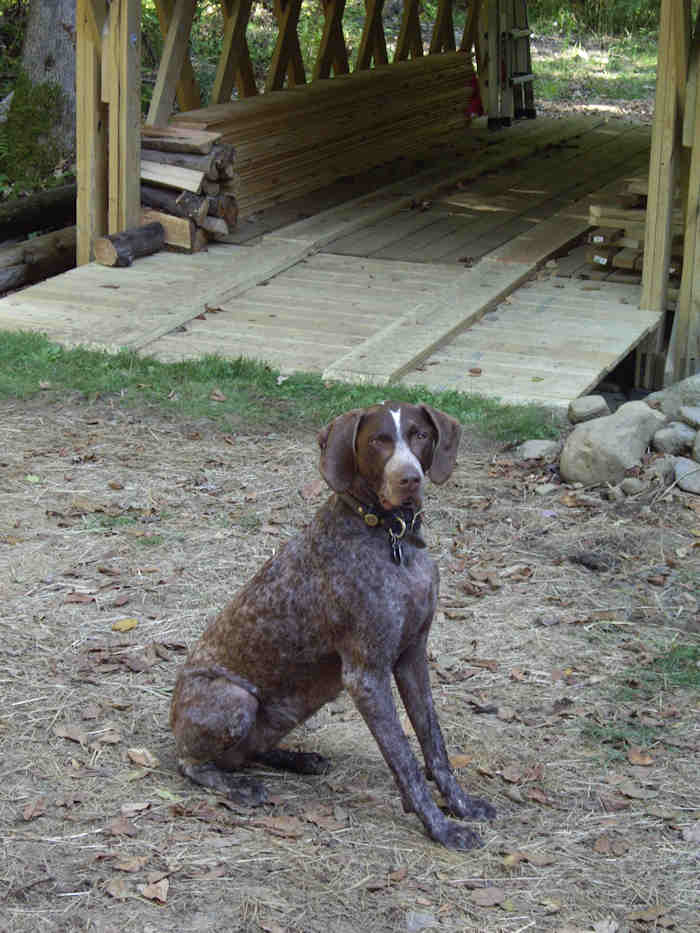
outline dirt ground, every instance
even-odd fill
[[[467,854],[444,850],[427,839],[416,817],[403,815],[392,779],[362,721],[343,696],[292,736],[291,743],[330,756],[334,767],[322,778],[263,772],[272,802],[248,812],[189,784],[176,771],[167,707],[177,665],[212,615],[275,548],[307,520],[323,499],[313,431],[278,430],[227,434],[207,423],[185,424],[148,411],[42,398],[36,402],[0,401],[0,741],[2,748],[0,799],[0,928],[4,931],[305,931],[537,931],[698,930],[700,782],[697,696],[675,687],[643,689],[645,672],[674,644],[697,644],[700,514],[698,499],[659,491],[617,505],[590,491],[564,489],[544,498],[534,488],[550,476],[545,466],[513,464],[506,453],[467,432],[457,471],[446,486],[428,491],[428,540],[443,574],[442,599],[431,642],[434,690],[450,752],[465,787],[497,805],[498,821],[480,827],[485,847]]]

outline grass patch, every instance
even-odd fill
[[[623,700],[648,699],[670,689],[693,690],[700,690],[700,645],[692,644],[676,644],[657,658],[647,666],[626,672],[618,695]]]
[[[570,100],[594,98],[598,100],[633,100],[650,97],[655,88],[657,53],[657,39],[649,33],[584,44],[574,40],[566,42],[564,47],[549,54],[538,54],[534,63],[535,80],[534,87],[536,98],[551,100]]]
[[[360,385],[324,382],[320,375],[300,373],[284,377],[267,365],[242,358],[230,360],[210,355],[199,360],[168,364],[124,350],[116,354],[79,348],[67,349],[35,333],[0,332],[0,397],[29,399],[43,393],[53,397],[74,391],[89,400],[107,396],[125,405],[148,403],[179,417],[212,419],[229,429],[266,424],[302,423],[316,428],[344,410],[371,405],[388,397],[411,402],[422,401],[439,408],[490,437],[510,444],[528,438],[556,437],[560,428],[556,417],[549,409],[534,405],[501,405],[498,401],[451,391],[437,393],[419,387]]]

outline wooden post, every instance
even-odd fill
[[[222,0],[224,19],[224,31],[220,56],[211,94],[211,104],[229,102],[235,83],[240,97],[249,97],[257,94],[255,78],[246,39],[246,29],[251,10],[252,0]]]
[[[646,219],[642,289],[640,307],[645,310],[665,312],[666,308],[671,238],[671,224],[674,190],[676,185],[680,136],[680,123],[678,117],[678,73],[674,60],[677,37],[675,30],[680,27],[679,17],[675,15],[680,0],[661,0],[661,10],[655,105],[649,173],[649,184]],[[658,380],[657,369],[662,348],[663,326],[659,326],[655,335],[650,336],[637,351],[636,382],[650,389]],[[642,354],[646,355],[646,365],[642,372]]]
[[[312,76],[312,80],[328,78],[332,67],[335,75],[349,73],[349,67],[347,51],[342,26],[342,21],[346,0],[321,0],[325,18],[324,29]],[[410,0],[415,4],[419,0]]]
[[[419,0],[404,0],[401,25],[394,57],[394,61],[408,60],[409,56],[415,58],[424,55],[418,5]]]
[[[76,120],[77,204],[76,259],[78,266],[91,261],[93,239],[107,232],[107,113],[101,99],[101,57],[102,33],[107,13],[105,0],[77,0],[76,17],[76,89],[77,109]]]

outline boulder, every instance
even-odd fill
[[[691,427],[700,430],[700,406],[682,406],[679,412],[679,419]]]
[[[692,407],[700,406],[700,374],[695,374],[665,389],[649,394],[646,399],[647,403],[668,415],[674,418],[679,418],[681,409],[686,406]]]
[[[518,459],[524,460],[533,459],[555,459],[559,451],[559,442],[550,440],[529,440],[519,445],[514,452],[514,456]]]
[[[682,457],[678,457],[675,461],[675,477],[678,487],[684,491],[700,495],[700,465],[697,461]]]
[[[682,421],[673,421],[656,432],[652,440],[654,450],[664,453],[673,455],[689,449],[693,446],[697,431]]]
[[[666,418],[642,401],[633,401],[622,405],[614,414],[577,425],[567,439],[561,454],[560,467],[561,475],[566,483],[580,482],[586,485],[596,485],[602,483],[618,484],[623,478],[626,470],[638,464],[653,435],[665,424]]]
[[[577,398],[571,401],[568,408],[568,418],[570,422],[574,424],[584,422],[598,417],[605,416],[610,414],[610,409],[606,400],[600,395],[591,395]]]

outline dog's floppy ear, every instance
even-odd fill
[[[423,403],[421,408],[432,423],[437,433],[437,441],[433,455],[433,460],[427,474],[433,482],[439,485],[446,481],[454,469],[461,435],[461,425],[457,420],[446,414]]]
[[[321,450],[320,471],[324,479],[335,492],[344,492],[350,487],[356,471],[355,454],[355,445],[357,433],[363,411],[357,408],[337,417],[319,432],[318,441]]]

